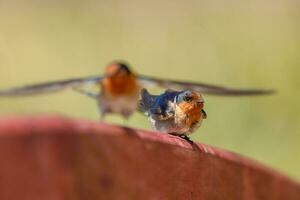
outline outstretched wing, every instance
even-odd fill
[[[183,89],[188,89],[196,91],[203,93],[215,95],[239,96],[254,95],[262,95],[271,94],[275,92],[274,90],[252,89],[238,89],[219,86],[201,83],[170,80],[166,80],[142,75],[138,77],[141,83],[142,83],[144,87],[151,86],[157,86],[165,88],[176,89],[185,90]]]
[[[97,76],[91,76],[93,77],[77,78],[71,79],[58,81],[48,82],[38,84],[28,85],[26,86],[7,89],[0,90],[0,97],[14,97],[28,95],[42,94],[43,93],[56,92],[65,89],[70,88],[74,88],[89,84],[95,84],[102,80],[103,77]]]

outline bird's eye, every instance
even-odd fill
[[[189,96],[186,96],[182,99],[187,102],[193,101],[192,100],[193,98]]]

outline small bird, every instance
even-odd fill
[[[59,91],[65,89],[71,89],[97,99],[102,120],[107,113],[115,113],[120,114],[125,118],[127,118],[135,112],[138,106],[140,89],[149,86],[156,86],[170,89],[191,90],[207,94],[224,95],[237,96],[270,94],[274,92],[273,90],[240,89],[236,89],[217,86],[200,83],[196,83],[183,81],[166,80],[137,74],[131,70],[127,63],[121,62],[113,62],[107,66],[103,76],[93,76],[81,78],[76,78],[58,81],[49,82],[2,90],[0,90],[0,97],[12,97],[32,95]],[[81,88],[86,85],[100,85],[101,91],[96,93],[92,93]]]
[[[182,137],[190,141],[187,135],[193,133],[196,129],[200,127],[202,120],[207,118],[206,112],[204,110],[204,101],[201,94],[197,92],[189,90],[177,91],[167,90],[163,93],[159,95],[152,95],[145,89],[141,89],[141,99],[139,105],[139,110],[149,117],[152,126],[155,130],[166,133]]]

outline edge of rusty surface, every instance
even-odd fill
[[[202,153],[244,166],[252,169],[261,171],[272,176],[275,176],[295,184],[300,188],[300,183],[297,181],[277,171],[254,160],[248,158],[239,154],[197,142],[192,145],[183,139],[178,137],[162,133],[139,129],[136,129],[118,125],[81,119],[76,119],[58,115],[33,115],[29,116],[18,116],[0,117],[0,137],[22,136],[45,133],[48,134],[55,134],[59,130],[60,134],[65,130],[66,134],[87,134],[85,133],[100,135],[123,136],[127,134],[134,134],[143,140],[149,140],[154,142],[158,142],[163,144],[174,145],[180,148],[185,148]]]

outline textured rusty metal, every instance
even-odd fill
[[[0,199],[49,200],[103,199],[107,200],[114,199],[129,200],[142,199],[182,199],[245,200],[260,199],[265,200],[290,199],[300,199],[300,185],[286,177],[260,164],[233,153],[202,144],[191,145],[182,139],[173,136],[101,123],[78,120],[55,116],[41,116],[43,117],[0,118]]]

